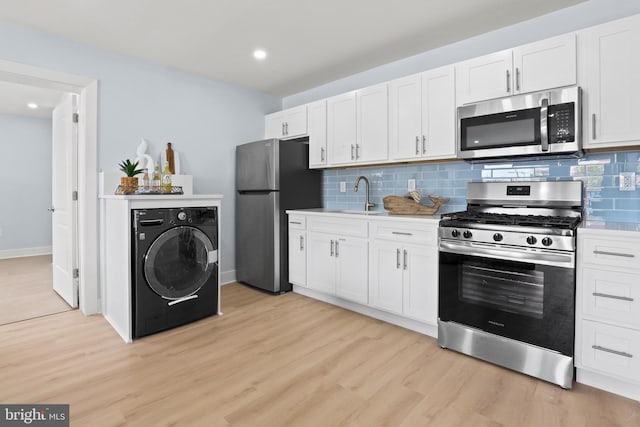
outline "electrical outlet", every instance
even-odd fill
[[[347,182],[343,181],[341,182],[340,183],[340,192],[342,193],[346,193],[346,183]]]
[[[619,174],[619,191],[636,191],[636,176],[635,172],[623,172]]]
[[[408,191],[412,191],[416,189],[416,180],[414,179],[408,179],[408,185],[407,187]]]

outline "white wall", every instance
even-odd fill
[[[0,21],[0,59],[46,68],[98,79],[99,83],[98,127],[98,166],[104,170],[116,170],[118,162],[125,158],[134,158],[137,146],[143,136],[149,141],[149,152],[155,160],[170,140],[180,155],[182,173],[194,175],[194,193],[223,193],[221,249],[221,268],[223,273],[235,270],[234,246],[234,147],[238,144],[262,138],[264,133],[264,114],[281,108],[281,99],[240,87],[230,85],[88,46],[16,25]]]
[[[34,118],[0,113],[0,251],[10,251],[46,247],[51,247],[51,213],[47,210],[51,205],[51,163],[52,127],[51,119]]]
[[[570,32],[626,16],[640,13],[640,0],[590,0],[568,8],[510,26],[390,63],[283,98],[283,108],[289,108],[342,93],[438,67],[550,37]]]

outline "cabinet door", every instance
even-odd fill
[[[333,250],[335,239],[332,235],[322,233],[308,232],[307,257],[307,286],[312,289],[333,295],[335,294],[335,259]]]
[[[421,79],[420,75],[414,75],[408,77],[396,80],[390,83],[390,137],[391,157],[394,159],[413,159],[418,157],[421,152],[422,119],[421,92]],[[455,106],[452,105],[452,110],[451,114],[455,114]]]
[[[284,125],[282,119],[282,112],[279,112],[265,115],[265,139],[276,138],[282,138],[284,130]]]
[[[402,314],[403,308],[403,290],[402,249],[401,245],[396,242],[376,239],[372,242],[370,265],[370,304],[374,307],[393,312],[398,314]]]
[[[584,137],[584,148],[592,148],[631,145],[637,144],[640,137],[640,82],[638,76],[640,72],[640,52],[637,47],[640,43],[640,17],[636,16],[598,26],[579,33],[581,50],[581,69],[584,103],[583,107]]]
[[[576,41],[575,34],[567,34],[519,47],[513,50],[514,70],[514,93],[524,93],[549,89],[564,86],[575,85],[577,80]]]
[[[438,248],[433,246],[412,245],[408,245],[403,248],[402,258],[403,278],[403,311],[405,315],[424,322],[434,325],[437,323],[438,285]]]
[[[389,132],[388,121],[388,86],[386,83],[359,90],[356,94],[357,126],[356,160],[359,162],[371,162],[388,160],[388,136]]]
[[[364,304],[368,304],[368,244],[366,239],[356,238],[347,238],[339,237],[337,240],[337,245],[335,249],[336,265],[336,294],[342,298]]]
[[[284,131],[285,129],[285,138],[291,138],[301,136],[307,134],[307,105],[301,106],[285,110],[283,119],[285,124]]]
[[[290,283],[302,286],[306,286],[306,233],[307,232],[293,229],[289,229],[289,281]]]
[[[309,164],[310,168],[321,168],[326,166],[327,154],[326,150],[327,146],[327,114],[326,99],[309,104],[307,108],[308,117],[309,151]]]
[[[454,73],[453,67],[444,67],[439,69],[424,73],[421,78],[422,82],[422,135],[420,147],[422,158],[438,159],[455,157],[455,133],[456,119]]]
[[[327,100],[327,146],[328,164],[333,165],[355,163],[356,135],[356,101],[355,92],[351,92],[346,94],[335,96]]]
[[[503,51],[473,59],[460,63],[456,67],[456,77],[457,105],[468,103],[507,96],[513,94],[512,57],[512,50]]]

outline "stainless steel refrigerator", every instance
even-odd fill
[[[288,222],[285,210],[322,207],[322,175],[321,170],[308,170],[308,138],[290,140],[269,139],[236,146],[236,185],[235,214],[236,236],[236,276],[238,281],[272,293],[279,293],[292,290],[288,278]]]

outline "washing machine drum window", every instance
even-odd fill
[[[144,267],[144,274],[148,285],[160,296],[167,299],[178,299],[186,297],[195,293],[205,284],[215,270],[217,262],[209,255],[215,250],[210,240],[203,232],[196,228],[187,226],[182,226],[167,230],[158,237],[150,246],[145,256]]]

